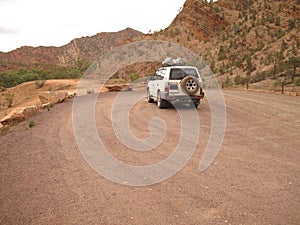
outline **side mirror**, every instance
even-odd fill
[[[148,82],[149,81],[155,80],[155,76],[149,76],[148,78]]]
[[[164,78],[164,77],[159,75],[158,77],[157,75],[157,80],[163,80]]]

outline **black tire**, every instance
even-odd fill
[[[200,87],[199,81],[194,77],[192,76],[188,76],[184,78],[183,78],[181,82],[181,86],[182,88],[187,94],[192,95],[198,92],[198,91]]]
[[[157,95],[157,104],[158,108],[162,109],[167,107],[167,103],[169,103],[167,101],[161,98],[160,92],[158,92]]]
[[[189,104],[191,105],[189,106],[193,107],[198,108],[198,107],[200,103],[200,101],[199,100],[195,100]]]
[[[150,92],[148,87],[147,90],[147,99],[148,103],[153,103],[154,101],[154,99],[150,97]]]

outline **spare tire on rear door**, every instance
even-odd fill
[[[181,86],[182,88],[187,94],[192,95],[198,92],[198,91],[200,87],[199,81],[195,77],[191,76],[186,76],[188,77],[184,77],[181,82]]]

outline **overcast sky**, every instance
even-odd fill
[[[183,5],[186,0],[86,0],[0,0],[0,51],[6,52],[25,45],[32,46],[60,46],[66,44],[75,38],[94,35],[101,32],[109,32],[122,30],[129,27],[140,31],[146,33],[150,30],[154,31],[167,28],[178,13],[178,11]]]

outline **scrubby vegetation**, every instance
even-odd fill
[[[243,85],[247,83],[248,81],[249,83],[249,77],[243,77],[239,75],[237,75],[234,79],[235,86],[236,85]]]
[[[42,88],[44,80],[55,79],[69,79],[80,78],[84,73],[88,67],[90,63],[83,61],[77,61],[74,66],[63,66],[49,65],[43,66],[48,69],[40,68],[29,68],[25,66],[15,70],[8,70],[0,74],[0,86],[7,88],[15,86],[24,82],[32,81],[36,81],[37,88]]]
[[[251,78],[250,82],[253,83],[261,81],[267,79],[267,78],[276,79],[279,77],[282,77],[282,79],[286,80],[286,83],[293,83],[297,84],[297,80],[296,82],[294,81],[299,79],[299,74],[296,73],[296,69],[300,67],[300,57],[292,57],[287,60],[280,61],[274,62],[273,67],[270,69],[263,72],[258,73],[254,76]]]
[[[35,126],[36,125],[35,121],[31,120],[29,121],[28,122],[28,127],[31,128]]]
[[[9,92],[7,92],[5,96],[5,100],[6,100],[7,107],[12,107],[13,101],[14,101],[14,97],[15,97],[13,93]]]
[[[47,80],[37,80],[36,79],[35,84],[37,88],[42,88],[44,85],[46,81]]]
[[[129,76],[130,81],[134,81],[138,79],[139,77],[139,75],[135,73],[131,73]]]

